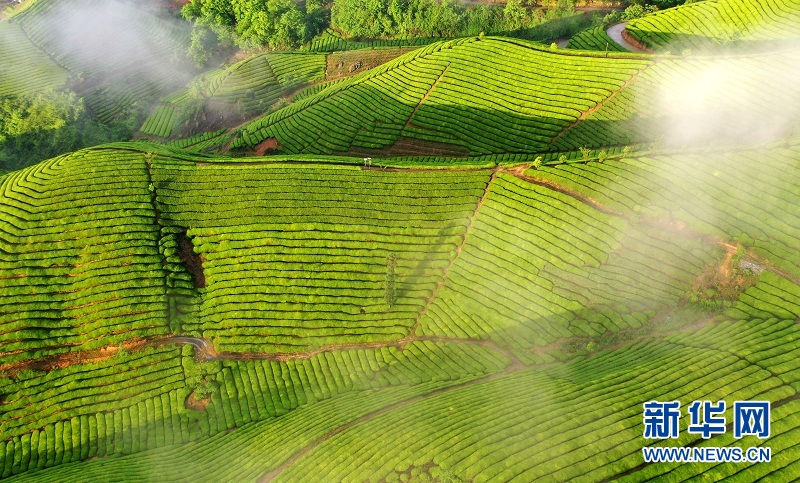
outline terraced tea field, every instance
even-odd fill
[[[796,43],[800,38],[800,3],[795,0],[710,0],[688,4],[656,13],[633,21],[625,27],[632,38],[650,47],[661,50],[669,50],[676,53],[688,49],[704,50],[731,47],[743,47],[768,49],[785,44]]]
[[[599,27],[572,37],[569,50],[494,36],[417,42],[419,49],[398,48],[409,40],[355,41],[329,31],[301,52],[265,52],[203,74],[185,88],[126,91],[130,102],[152,93],[161,99],[138,133],[158,141],[120,142],[79,150],[0,177],[0,478],[11,482],[132,481],[794,481],[800,478],[800,371],[796,362],[800,348],[800,91],[790,70],[800,51],[786,44],[760,52],[729,50],[716,55],[623,53]],[[677,39],[691,49],[713,44],[720,22],[730,20],[742,45],[792,36],[788,28],[800,6],[788,1],[735,2],[709,0],[659,12],[628,24],[631,34],[663,27],[666,34],[639,38],[662,52]],[[734,437],[732,417],[705,438],[685,408],[702,401],[769,401],[769,434]],[[768,450],[770,462],[646,462],[643,448]],[[50,34],[34,21],[57,4],[40,0],[2,28],[17,29],[70,70],[87,68],[78,57],[60,56]],[[649,439],[643,403],[679,401],[676,439]],[[686,18],[703,26],[702,41],[689,36]],[[43,79],[36,89],[60,82],[55,70]],[[385,48],[335,52],[354,45]]]
[[[247,151],[268,140],[283,153],[349,154],[367,156],[419,155],[421,151],[446,156],[572,151],[582,148],[604,148],[662,141],[680,144],[708,143],[719,131],[703,136],[703,125],[716,125],[735,117],[738,108],[749,112],[747,119],[730,123],[725,140],[758,140],[778,136],[798,120],[796,110],[791,109],[777,117],[771,113],[783,106],[796,106],[800,95],[796,82],[782,73],[782,66],[800,61],[798,49],[761,55],[725,58],[659,57],[618,52],[596,53],[567,50],[553,52],[522,41],[486,37],[433,44],[323,90],[243,126],[230,147]],[[779,85],[765,95],[759,94],[760,87],[773,78]],[[693,124],[685,121],[692,117],[699,118]]]
[[[50,88],[60,87],[65,83],[69,75],[67,71],[55,63],[29,41],[20,27],[7,21],[2,21],[0,25],[0,63],[3,67],[0,83],[0,97],[13,96],[27,94]]]

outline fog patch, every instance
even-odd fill
[[[78,83],[103,84],[112,89],[117,88],[116,83],[123,79],[135,78],[138,83],[149,83],[154,88],[174,88],[185,84],[195,73],[185,54],[188,41],[188,24],[177,18],[157,17],[137,8],[137,2],[123,3],[113,0],[73,0],[64,2],[54,2],[32,15],[23,17],[20,23],[32,39],[40,38],[42,47],[51,54],[53,58],[79,76]],[[119,91],[130,86],[121,86]]]
[[[791,134],[800,121],[800,48],[775,53],[753,56],[706,58],[690,58],[684,61],[689,73],[671,77],[659,86],[655,108],[658,113],[656,129],[664,145],[670,147],[690,146],[702,144],[725,145],[772,141]]]

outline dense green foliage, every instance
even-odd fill
[[[135,112],[123,112],[124,117],[120,117],[114,125],[107,125],[98,121],[86,111],[83,100],[78,98],[74,93],[47,91],[42,93],[12,98],[0,98],[0,169],[12,170],[21,168],[70,151],[119,139],[129,138],[135,130],[135,125],[139,120]]]
[[[449,37],[477,35],[481,32],[496,33],[530,28],[537,25],[574,14],[574,2],[569,0],[561,0],[547,10],[532,10],[520,0],[511,0],[503,7],[487,5],[465,5],[448,0],[334,0],[331,12],[331,26],[352,37],[373,39],[377,38],[402,36]]]
[[[275,48],[296,47],[310,40],[318,33],[327,26],[323,4],[317,0],[309,0],[301,3],[290,0],[273,0],[266,2],[247,0],[242,1],[222,0],[192,0],[183,7],[182,13],[185,18],[195,21],[190,52],[197,62],[201,64],[208,59],[207,49],[214,44],[209,35],[215,36],[217,42],[239,45],[243,47],[268,46]]]

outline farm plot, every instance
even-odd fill
[[[626,57],[607,59],[594,55],[561,55],[542,50],[533,43],[487,38],[482,40],[470,39],[437,43],[404,55],[399,58],[246,125],[233,144],[233,148],[250,148],[269,138],[276,138],[284,152],[329,154],[364,148],[381,149],[394,145],[400,136],[414,140],[447,144],[467,149],[471,155],[512,152],[532,152],[545,150],[553,138],[587,111],[609,96],[650,62]]]
[[[276,53],[258,55],[239,62],[225,69],[218,69],[195,79],[194,84],[203,86],[200,93],[187,88],[164,97],[140,129],[141,133],[167,139],[175,130],[183,134],[192,133],[203,129],[217,131],[223,127],[240,122],[247,117],[269,110],[280,98],[309,83],[324,80],[325,58],[324,54]],[[202,110],[197,112],[198,101],[202,106]]]
[[[197,289],[202,299],[197,317],[182,324],[184,329],[212,340],[221,350],[289,352],[331,344],[400,339],[405,336],[462,240],[468,219],[484,192],[490,173],[483,171],[440,173],[412,172],[390,173],[347,167],[310,166],[300,169],[284,165],[225,166],[217,164],[201,166],[159,158],[154,164],[153,181],[163,226],[171,231],[185,230],[202,262],[205,287]]]
[[[667,156],[643,157],[583,165],[567,165],[530,172],[538,177],[553,181],[590,197],[618,212],[661,220],[666,224],[682,224],[697,232],[737,242],[767,262],[772,263],[796,277],[800,276],[800,262],[796,227],[800,224],[800,212],[795,201],[800,193],[797,182],[799,147],[795,144],[788,147],[761,149],[755,147],[737,152],[682,154]]]
[[[619,217],[604,213],[569,196],[504,174],[495,179],[485,200],[471,224],[469,235],[459,256],[449,269],[445,283],[420,319],[417,334],[448,337],[490,339],[515,350],[521,359],[535,363],[550,362],[565,355],[541,349],[556,342],[574,338],[590,339],[640,327],[659,310],[676,305],[690,288],[702,267],[721,255],[718,249],[631,224]]]
[[[5,363],[72,351],[93,349],[135,338],[163,334],[168,331],[163,267],[158,245],[159,235],[149,191],[144,157],[141,153],[107,150],[83,151],[54,159],[0,178],[0,234],[0,330],[4,334],[0,343],[0,355]]]
[[[800,115],[795,110],[785,108],[800,103],[800,87],[785,71],[785,66],[800,63],[800,50],[794,50],[750,56],[666,58],[640,72],[625,86],[554,139],[550,149],[557,151],[570,151],[585,147],[594,148],[656,142],[661,145],[673,147],[710,144],[723,145],[778,139],[787,135],[800,120]],[[763,85],[772,85],[766,91]]]
[[[417,47],[440,41],[436,38],[416,37],[408,39],[376,40],[370,41],[360,41],[344,38],[339,33],[332,29],[327,29],[310,42],[302,46],[300,50],[314,52],[332,52],[354,50],[358,49],[413,46]]]
[[[50,88],[56,88],[62,86],[69,76],[69,72],[55,63],[43,52],[30,42],[18,25],[5,21],[0,23],[0,64],[3,68],[0,72],[0,97],[24,95]]]
[[[775,376],[773,372],[779,361],[761,360],[757,362],[727,352],[731,346],[746,347],[771,345],[776,353],[794,346],[783,334],[798,334],[791,320],[782,323],[732,319],[695,333],[629,345],[620,349],[573,362],[525,370],[490,381],[436,395],[356,424],[319,443],[278,475],[277,481],[296,481],[314,474],[330,480],[397,479],[402,472],[419,478],[446,475],[466,480],[534,480],[538,479],[598,481],[624,475],[626,481],[642,481],[658,476],[680,479],[696,475],[712,479],[742,471],[737,477],[748,482],[766,474],[782,480],[792,479],[797,449],[792,440],[800,429],[795,387],[787,382],[787,376],[797,377],[796,366]],[[715,446],[773,446],[773,465],[652,465],[641,467],[642,427],[642,402],[651,400],[680,400],[683,406],[694,400],[773,400],[773,434],[767,441],[749,437],[736,441],[727,433],[700,444]],[[686,432],[687,418],[681,418],[681,436],[674,445],[699,444],[699,437]],[[712,348],[703,343],[708,339],[718,341]],[[688,347],[683,341],[698,341]]]
[[[603,27],[595,27],[581,32],[570,38],[567,47],[572,49],[591,50],[615,52],[625,52],[626,50],[607,35]]]
[[[741,47],[779,47],[782,42],[800,40],[800,3],[796,0],[713,0],[688,4],[654,13],[628,23],[625,29],[633,38],[652,48],[680,52],[687,48],[699,51]]]

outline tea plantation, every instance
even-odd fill
[[[795,481],[800,478],[800,126],[800,87],[792,68],[800,52],[790,41],[800,5],[788,0],[731,2],[707,0],[660,11],[626,24],[628,34],[657,53],[634,53],[600,46],[611,39],[597,25],[570,39],[569,50],[493,34],[455,39],[348,39],[329,29],[298,52],[262,51],[201,74],[187,85],[131,81],[159,100],[133,140],[70,152],[0,177],[0,478],[9,482],[116,481]],[[59,54],[59,44],[36,20],[54,2],[39,0],[0,27],[19,37],[22,47],[0,51],[0,58],[38,61],[30,92],[61,86],[86,60]],[[734,437],[731,410],[723,430],[704,439],[684,408],[705,401],[770,401],[770,435]],[[770,462],[646,462],[643,447],[769,448]],[[647,440],[642,405],[650,401],[680,401],[679,437]],[[0,74],[0,97],[16,95],[22,70],[15,67]],[[697,53],[677,51],[711,47],[729,30],[736,48]],[[138,12],[135,21],[161,22]]]

